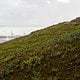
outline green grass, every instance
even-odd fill
[[[80,23],[74,23],[70,22],[68,23],[60,23],[56,25],[53,25],[44,29],[33,32],[29,35],[18,38],[4,43],[0,44],[0,74],[1,80],[79,80],[80,78],[80,43]]]

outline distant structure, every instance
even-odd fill
[[[0,43],[8,41],[16,38],[20,37],[20,35],[12,35],[10,36],[0,36]]]
[[[7,38],[7,36],[0,36],[0,38]]]
[[[12,37],[14,35],[12,31],[11,34]]]
[[[71,22],[80,22],[80,17],[76,17],[78,18],[71,20]]]

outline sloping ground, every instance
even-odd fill
[[[6,42],[2,44],[0,44],[0,80],[80,80],[80,23],[74,23],[71,22],[67,23],[60,23],[56,25],[51,26],[47,28],[33,32],[29,35]]]
[[[71,20],[71,22],[79,22],[80,24],[80,17],[76,17],[78,18]]]

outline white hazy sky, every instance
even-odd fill
[[[10,35],[11,31],[12,32],[15,34],[29,33],[30,32],[44,27],[50,25],[63,21],[70,20],[76,17],[80,16],[80,0],[0,0],[0,35]]]

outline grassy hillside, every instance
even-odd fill
[[[19,38],[12,40],[11,41],[0,44],[0,80],[80,80],[80,23],[74,22],[64,22],[56,25],[51,26],[47,28],[33,32],[29,35]]]

